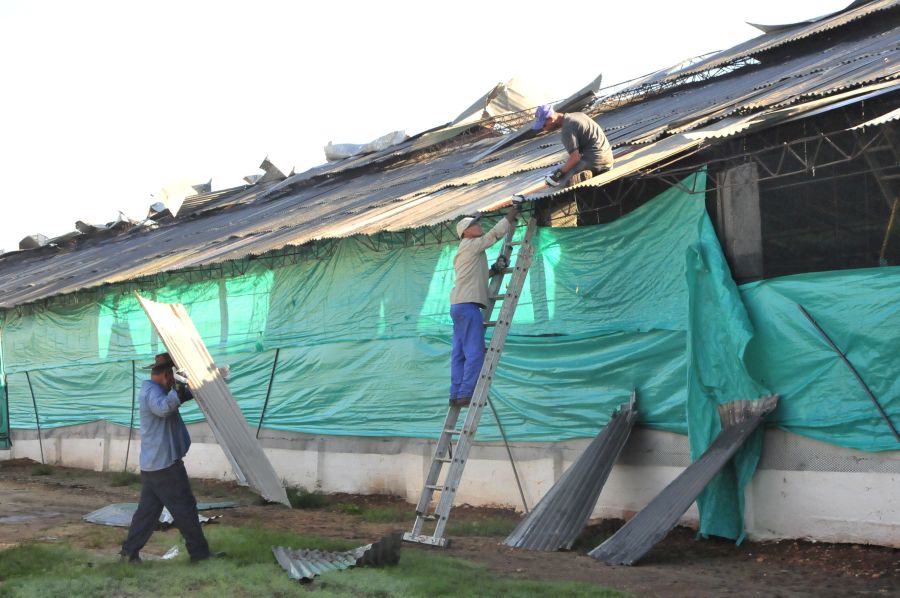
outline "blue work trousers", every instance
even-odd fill
[[[451,376],[450,399],[472,398],[473,393],[485,358],[485,331],[482,312],[478,304],[474,303],[451,304],[451,316],[453,323],[453,337],[451,363]]]

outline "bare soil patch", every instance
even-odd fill
[[[745,542],[740,546],[722,539],[696,540],[694,530],[677,527],[635,567],[610,567],[584,555],[622,525],[623,521],[609,520],[588,527],[572,552],[547,553],[516,550],[502,546],[503,536],[452,536],[451,548],[444,550],[415,545],[404,545],[404,550],[435,551],[480,563],[502,575],[526,579],[585,581],[625,591],[638,596],[694,597],[699,596],[843,596],[896,595],[900,586],[900,551],[881,547],[789,541],[775,542]],[[52,466],[48,475],[32,475],[36,465],[29,460],[0,462],[0,550],[26,542],[69,542],[87,548],[113,553],[124,538],[125,530],[84,523],[81,516],[113,502],[137,502],[139,485],[111,486],[112,474]],[[234,484],[208,480],[191,481],[199,501],[237,500],[242,507],[219,511],[221,524],[292,530],[302,534],[369,542],[393,530],[405,530],[411,523],[414,506],[398,498],[379,496],[328,495],[328,506],[318,509],[292,509],[260,504],[255,494]],[[454,508],[452,520],[465,522],[508,520],[512,526],[521,516],[510,510],[462,507]],[[367,521],[361,512],[409,513],[408,519],[399,521]],[[177,542],[177,531],[169,530],[150,551],[161,551],[163,545]]]

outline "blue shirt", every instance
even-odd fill
[[[144,471],[156,471],[167,468],[186,455],[191,443],[188,432],[179,412],[181,403],[173,389],[167,393],[161,385],[152,380],[144,380],[139,394],[141,437],[140,468]]]

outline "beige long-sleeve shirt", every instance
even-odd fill
[[[456,277],[455,285],[451,292],[450,299],[451,304],[470,303],[476,303],[486,307],[488,300],[488,288],[489,270],[485,250],[505,236],[510,226],[510,221],[504,217],[488,232],[481,237],[473,238],[466,238],[461,241],[454,259],[454,266]]]

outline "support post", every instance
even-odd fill
[[[489,396],[486,400],[490,406],[496,421],[508,454],[514,475],[526,515],[530,514],[529,508],[526,500],[521,482],[518,474],[516,465],[503,427],[500,420],[499,415]]]
[[[135,376],[136,378],[135,364],[134,360],[131,361],[132,379],[132,387],[131,410],[128,441],[126,451],[126,455],[123,472],[127,471],[127,466],[129,457],[131,440],[132,442],[135,405],[135,397],[136,391]]]
[[[41,458],[41,463],[44,464],[45,462],[44,454],[42,444],[41,430],[40,427],[38,411],[32,385],[30,378],[29,372],[25,370],[25,373],[33,403],[39,443]]]
[[[280,352],[280,348],[276,348],[275,356],[273,361],[273,365],[271,370],[270,377],[267,387],[266,395],[258,426],[256,433],[256,438],[259,438],[260,431],[263,424],[265,414],[269,400]]]
[[[829,345],[839,356],[847,366],[865,391],[873,403],[882,418],[886,422],[896,439],[900,442],[900,434],[879,402],[859,373],[846,356],[836,345],[829,336],[807,310],[802,305],[796,304],[803,314],[823,337]]]

